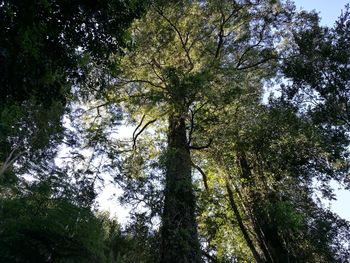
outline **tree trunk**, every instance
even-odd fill
[[[182,111],[184,112],[171,114],[169,118],[168,137],[168,147],[166,165],[166,173],[165,200],[163,214],[162,238],[161,263],[197,263],[201,262],[200,253],[195,215],[195,197],[193,191],[191,173],[191,159],[189,149],[187,144],[186,129],[185,123],[186,111]]]
[[[256,237],[259,247],[263,253],[263,257],[259,255],[262,262],[268,262],[266,263],[274,262],[269,250],[266,244],[266,239],[263,234],[261,228],[260,228],[256,219],[256,212],[254,208],[248,202],[247,206],[249,207],[248,212]],[[243,188],[248,187],[248,193],[254,189],[254,183],[255,179],[252,174],[251,169],[249,166],[245,152],[242,150],[238,149],[236,153],[237,163],[238,168],[239,166],[240,173],[240,177],[245,180],[243,182]],[[242,202],[244,202],[244,199],[240,191],[236,189],[240,197]],[[258,262],[255,256],[253,250],[252,252],[257,262]],[[251,246],[248,244],[249,248]]]
[[[258,197],[253,197],[254,201],[253,204],[255,204],[251,207],[253,216],[251,215],[253,226],[258,238],[258,242],[260,247],[263,252],[265,259],[267,263],[274,262],[284,262],[289,257],[288,252],[284,247],[282,241],[279,236],[278,231],[275,225],[271,224],[268,219],[269,218],[268,214],[262,212],[259,203]],[[250,168],[244,151],[237,151],[237,156],[238,164],[241,169],[241,176],[246,180],[246,184],[250,190],[252,186],[253,188],[254,179]]]
[[[239,227],[248,246],[252,253],[254,258],[257,263],[262,263],[263,261],[256,249],[254,244],[251,238],[250,237],[248,232],[243,222],[243,220],[235,203],[232,191],[227,182],[226,184],[226,188],[228,195],[230,204],[235,216],[238,223]]]

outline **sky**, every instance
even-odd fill
[[[347,3],[350,3],[350,0],[294,0],[297,9],[304,9],[309,11],[314,10],[321,16],[321,25],[328,26],[332,26],[339,16]],[[116,196],[120,195],[121,191],[114,186],[109,184],[103,192],[99,195],[98,200],[101,209],[105,210],[110,212],[112,216],[116,216],[121,224],[126,223],[128,218],[128,209],[121,207],[118,203]],[[337,200],[330,203],[325,203],[325,207],[329,207],[341,217],[350,221],[350,191],[342,189],[338,184],[333,182],[332,186],[335,190]],[[125,128],[120,133],[120,134],[127,137],[130,132],[133,132],[129,129]]]
[[[320,14],[321,20],[321,24],[324,25],[332,26],[337,19],[341,13],[341,10],[344,9],[345,5],[349,3],[350,3],[350,0],[295,0],[292,2],[294,2],[297,7],[297,8],[301,8],[309,11],[314,10],[315,10]]]

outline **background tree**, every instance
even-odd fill
[[[1,232],[1,239],[0,260],[3,262],[104,262],[104,255],[103,230],[99,221],[93,214],[88,207],[80,205],[73,191],[56,179],[56,181],[42,181],[34,183],[26,187],[25,192],[18,194],[12,198],[1,196],[0,202]],[[60,184],[59,189],[57,184]]]
[[[63,141],[69,144],[75,143],[63,127],[62,118],[69,110],[72,100],[78,90],[88,84],[87,64],[92,63],[108,64],[106,59],[111,52],[120,53],[127,37],[125,30],[134,18],[142,12],[144,6],[134,1],[97,1],[90,3],[79,1],[1,1],[0,6],[0,166],[0,196],[1,246],[0,257],[3,262],[105,262],[104,250],[103,229],[100,222],[92,212],[90,205],[96,195],[91,196],[91,187],[59,170],[54,164],[59,144]]]
[[[208,190],[203,195],[205,206],[202,220],[211,222],[209,217],[218,214],[225,218],[220,226],[208,232],[204,227],[203,234],[213,245],[209,247],[209,252],[220,248],[220,238],[217,233],[231,226],[232,230],[237,229],[241,232],[242,238],[252,253],[257,253],[263,262],[281,261],[287,258],[294,262],[312,262],[316,261],[327,262],[336,262],[344,260],[348,253],[347,248],[339,244],[346,242],[346,235],[350,234],[348,223],[325,209],[320,201],[314,198],[315,192],[323,191],[323,198],[333,198],[329,185],[331,179],[338,180],[346,174],[347,161],[343,158],[334,160],[327,150],[337,145],[328,145],[328,137],[308,119],[297,116],[296,110],[284,103],[250,108],[252,101],[248,104],[250,109],[238,105],[244,101],[243,98],[232,113],[234,121],[225,114],[223,119],[231,121],[225,123],[225,129],[213,130],[222,140],[206,151],[199,154],[198,158],[210,160],[207,155],[211,155],[214,161],[201,163],[202,171],[206,174]],[[236,243],[236,253],[240,254],[244,251]],[[313,182],[318,181],[317,188]],[[224,213],[228,209],[232,213]]]
[[[305,23],[299,26],[297,24],[293,29],[296,46],[289,59],[284,62],[283,71],[285,76],[289,82],[283,88],[283,95],[285,99],[290,101],[297,105],[303,113],[311,116],[314,122],[324,129],[324,132],[328,133],[333,144],[343,144],[346,148],[349,144],[349,100],[350,96],[349,91],[349,56],[350,49],[349,42],[350,29],[349,28],[349,5],[347,5],[339,18],[335,23],[334,28],[326,28],[318,26],[318,17],[313,14],[309,23]],[[348,182],[348,178],[343,178],[344,182]],[[338,154],[342,154],[341,150]]]
[[[281,99],[270,100],[268,106],[263,106],[259,100],[260,88],[251,92],[249,96],[242,96],[218,115],[223,118],[224,125],[212,131],[220,140],[206,151],[198,153],[197,160],[202,160],[198,165],[205,181],[203,185],[207,193],[202,194],[204,206],[201,220],[215,226],[210,229],[203,228],[204,238],[210,243],[206,251],[212,255],[216,251],[228,250],[227,245],[219,235],[228,228],[227,224],[232,224],[232,232],[239,229],[244,240],[252,255],[257,254],[254,259],[270,262],[288,260],[295,262],[345,262],[350,251],[344,245],[349,234],[349,223],[324,208],[321,201],[314,198],[319,190],[323,198],[330,199],[335,198],[329,184],[333,180],[342,183],[347,181],[348,169],[348,154],[346,132],[346,122],[337,120],[346,116],[346,111],[336,111],[329,113],[330,109],[338,106],[340,101],[317,95],[319,89],[325,90],[332,85],[321,82],[312,82],[320,79],[314,76],[320,74],[316,65],[319,48],[311,47],[304,42],[324,45],[316,38],[312,38],[315,28],[322,31],[317,25],[318,18],[313,14],[302,13],[301,34],[295,33],[296,43],[304,43],[303,49],[297,45],[299,52],[305,48],[310,53],[294,53],[284,66],[288,77],[294,71],[294,81],[282,91]],[[328,91],[328,96],[342,97],[342,103],[346,102],[345,79],[335,92]],[[237,257],[249,258],[238,242],[233,250]],[[212,219],[213,214],[224,217],[224,222],[216,226],[218,220]],[[322,57],[327,62],[332,56],[328,53]],[[306,57],[311,60],[304,64],[299,64]],[[214,161],[208,162],[208,154],[213,156]],[[221,255],[218,260],[225,260],[226,255]],[[342,50],[344,56],[346,50],[338,47],[336,51]],[[302,66],[309,69],[306,74],[304,69],[299,70]],[[342,71],[344,67],[340,66],[338,70],[333,69],[337,72]],[[225,213],[226,209],[231,209],[232,214]],[[342,38],[334,35],[333,40]],[[313,24],[313,31],[308,27]],[[341,22],[337,22],[337,29]],[[296,23],[294,29],[298,28]]]
[[[62,137],[62,125],[61,118],[67,109],[66,105],[72,97],[71,86],[82,82],[86,77],[87,73],[84,66],[88,59],[105,64],[109,53],[119,51],[125,44],[125,30],[133,19],[140,13],[143,7],[135,2],[105,1],[98,1],[90,4],[79,1],[3,1],[0,6],[0,26],[1,30],[0,55],[0,113],[1,118],[0,135],[1,152],[0,157],[0,175],[11,168],[13,163],[22,161],[20,166],[24,168],[24,163],[31,163],[32,168],[38,162],[38,158],[46,155],[47,160],[51,159],[54,153],[53,148],[48,152],[42,152],[46,145],[57,145]]]

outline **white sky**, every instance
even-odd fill
[[[130,208],[124,207],[119,204],[118,197],[124,192],[115,184],[108,184],[97,198],[97,202],[99,203],[101,210],[108,211],[112,217],[118,218],[118,222],[122,224],[122,225],[127,223],[129,214]],[[133,131],[134,131],[133,127],[121,126],[119,130],[118,138],[129,139],[131,140]]]

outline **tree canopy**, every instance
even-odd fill
[[[3,1],[0,7],[0,262],[101,262],[116,263],[139,262],[186,263],[213,262],[347,262],[349,257],[350,223],[324,206],[323,200],[334,200],[334,194],[331,185],[334,181],[349,189],[349,97],[349,6],[346,7],[333,28],[321,27],[317,13],[297,10],[291,1],[274,0],[196,1],[65,1],[46,0],[42,1]],[[121,227],[111,215],[97,210],[96,196],[106,184],[116,184],[124,191],[119,201],[133,208],[129,223]],[[123,123],[134,128],[129,140],[116,135]],[[267,97],[267,88],[279,91],[279,95]],[[62,159],[62,150],[70,153]]]

